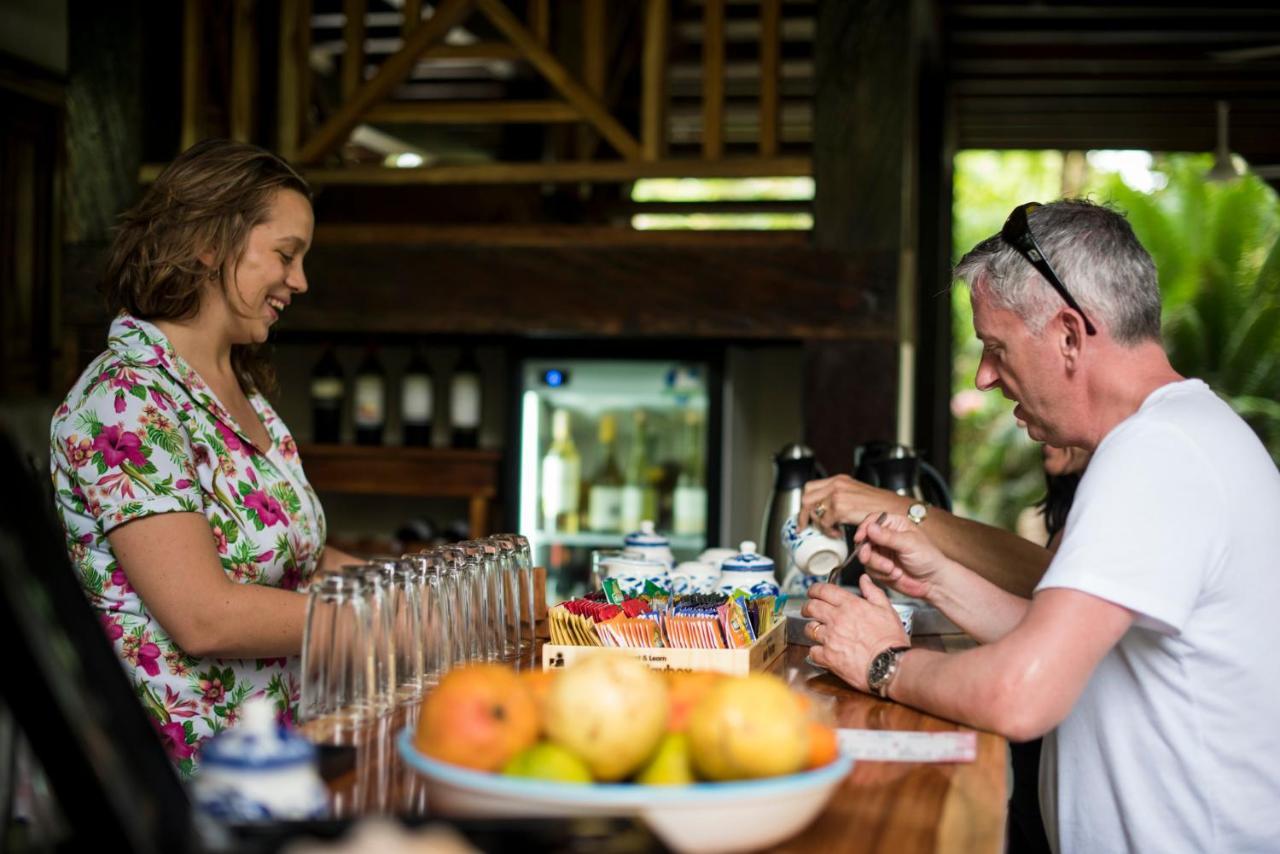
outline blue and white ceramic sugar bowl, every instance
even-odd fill
[[[624,540],[624,547],[626,551],[649,560],[659,561],[666,564],[668,570],[674,567],[675,562],[668,538],[656,532],[654,522],[647,520],[641,522],[640,530],[627,534]]]
[[[193,782],[196,804],[208,815],[228,823],[244,823],[321,818],[327,813],[327,791],[318,772],[316,747],[303,737],[277,724],[274,703],[264,696],[247,698],[240,707],[241,722],[211,739],[203,749],[200,770]]]
[[[773,560],[756,552],[756,543],[752,541],[743,541],[740,545],[740,553],[723,561],[716,589],[719,593],[730,594],[737,590],[743,590],[754,596],[761,595],[779,595],[779,589],[774,576],[775,565]]]

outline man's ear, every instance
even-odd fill
[[[1082,317],[1079,313],[1068,308],[1064,307],[1055,318],[1060,351],[1069,369],[1074,369],[1077,365],[1087,337]]]

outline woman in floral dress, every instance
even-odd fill
[[[103,290],[114,317],[106,350],[88,366],[56,412],[51,425],[52,475],[72,561],[84,588],[176,766],[185,777],[197,770],[201,742],[235,721],[247,696],[268,695],[284,720],[292,718],[299,694],[298,667],[307,598],[299,592],[318,568],[340,565],[353,559],[325,545],[325,515],[304,474],[294,440],[263,395],[273,377],[259,348],[291,301],[308,290],[302,262],[314,232],[309,188],[298,174],[274,155],[250,145],[214,140],[200,143],[178,157],[124,216],[112,246]]]

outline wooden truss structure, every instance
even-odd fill
[[[308,125],[312,0],[280,0],[275,141],[281,154],[301,164],[316,183],[389,185],[432,184],[618,182],[648,177],[733,177],[810,175],[810,157],[780,155],[780,79],[782,0],[759,0],[759,137],[752,156],[725,155],[725,0],[703,0],[701,79],[701,156],[669,157],[665,139],[672,0],[636,0],[622,5],[603,0],[582,0],[580,70],[574,71],[554,53],[550,41],[551,0],[529,0],[519,17],[504,0],[439,0],[426,18],[419,0],[405,0],[402,44],[365,79],[366,0],[344,0],[344,48],[341,69],[341,102],[313,128]],[[499,162],[395,168],[341,164],[335,156],[355,127],[360,124],[581,124],[611,148],[613,157],[592,156],[601,146],[589,146],[584,157],[544,162]],[[454,58],[505,59],[529,64],[557,97],[538,100],[396,100],[392,96],[420,62]],[[232,17],[228,125],[232,138],[251,139],[257,71],[254,0],[231,0]],[[611,59],[607,54],[606,21],[621,8],[642,14],[640,58],[641,92],[639,115],[622,120],[610,110],[607,97]],[[200,137],[203,0],[185,0],[182,148]],[[462,45],[445,41],[450,30],[478,18],[501,39]],[[144,167],[144,180],[157,167]]]

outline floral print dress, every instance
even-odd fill
[[[134,519],[167,512],[203,513],[224,570],[233,581],[295,590],[306,585],[314,571],[326,535],[323,511],[303,472],[293,438],[266,400],[256,393],[249,397],[270,438],[270,448],[256,448],[206,385],[153,324],[122,314],[111,325],[108,349],[90,364],[54,415],[51,427],[51,468],[57,504],[75,570],[142,703],[153,718],[171,758],[184,778],[197,770],[201,742],[235,722],[240,705],[248,696],[265,695],[273,699],[282,718],[292,720],[300,691],[297,659],[222,660],[193,658],[175,644],[130,585],[106,537],[115,528]]]

